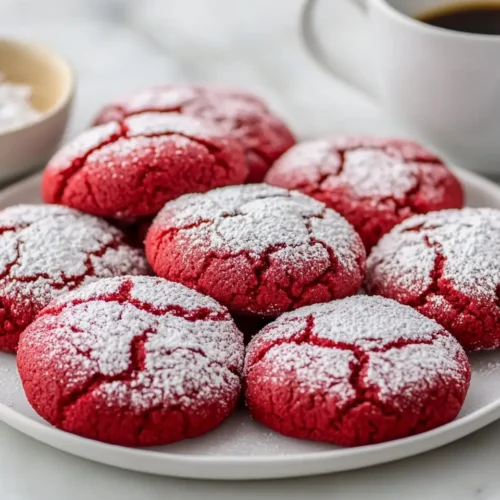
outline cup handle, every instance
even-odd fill
[[[365,47],[357,51],[356,59],[358,60],[357,66],[360,67],[360,61],[362,61],[361,65],[362,71],[356,71],[352,64],[338,51],[332,58],[329,57],[315,34],[313,26],[313,12],[319,0],[306,0],[303,6],[301,17],[301,30],[304,43],[311,56],[322,66],[335,76],[349,85],[354,87],[371,98],[376,100],[375,82],[369,78],[375,73],[370,69],[372,67],[371,60],[368,56],[369,47]],[[357,7],[357,22],[358,26],[357,31],[363,33],[370,33],[368,14],[368,10],[366,4],[366,0],[343,0],[349,1]]]

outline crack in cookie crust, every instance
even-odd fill
[[[148,274],[150,271],[141,251],[127,245],[121,232],[105,222],[65,207],[53,206],[19,205],[0,211],[0,348],[9,351],[15,351],[20,332],[34,319],[35,315],[55,297],[96,279],[126,274]]]
[[[466,355],[455,340],[436,323],[422,316],[412,309],[382,298],[357,296],[327,304],[311,306],[284,315],[263,329],[249,344],[245,364],[246,401],[254,418],[275,430],[289,436],[330,442],[350,446],[374,443],[402,437],[431,429],[454,418],[461,408],[470,380],[470,370]]]
[[[423,314],[436,320],[455,336],[466,349],[472,350],[497,348],[500,344],[500,314],[497,291],[500,284],[500,267],[497,263],[497,256],[500,249],[500,212],[490,209],[464,209],[437,212],[411,218],[401,224],[382,239],[369,257],[367,282],[369,293],[382,295],[412,306]]]
[[[201,192],[220,186],[240,183],[245,179],[247,171],[241,147],[214,125],[191,117],[175,114],[146,113],[128,118],[121,122],[112,122],[86,131],[60,150],[48,164],[41,186],[45,202],[64,204],[98,216],[127,219],[155,215],[165,202],[187,192]]]
[[[147,112],[172,113],[174,112],[210,120],[216,123],[239,141],[244,150],[249,171],[247,182],[261,182],[271,165],[278,157],[295,143],[293,135],[284,122],[271,113],[263,101],[251,95],[236,91],[206,86],[169,85],[165,86],[147,88],[124,97],[120,100],[105,107],[98,115],[95,121],[97,125]]]
[[[464,202],[463,191],[458,181],[441,160],[418,145],[408,141],[349,136],[306,142],[293,147],[277,161],[266,177],[266,182],[290,189],[296,189],[315,198],[341,213],[359,232],[368,251],[386,233],[399,222],[413,215],[446,208],[461,208]]]
[[[316,302],[322,302],[356,293],[363,279],[365,254],[358,236],[345,220],[322,204],[298,193],[259,184],[219,189],[202,195],[187,195],[167,204],[152,224],[146,240],[146,250],[149,261],[158,274],[173,281],[179,282],[215,298],[236,313],[272,317],[282,312]]]
[[[55,426],[88,437],[114,443],[136,446],[162,444],[199,435],[215,427],[232,412],[238,398],[243,357],[243,340],[227,310],[211,299],[180,285],[157,278],[125,278],[103,280],[70,293],[52,302],[22,336],[18,358],[19,369],[28,399],[38,413]]]

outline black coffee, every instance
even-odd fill
[[[465,3],[452,5],[420,15],[418,19],[428,24],[438,27],[461,32],[491,35],[500,35],[500,2],[496,3],[479,3],[469,4]]]

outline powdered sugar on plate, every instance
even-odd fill
[[[0,366],[0,393],[1,395],[0,402],[10,407],[14,407],[14,400],[21,391],[21,387],[19,377],[17,370],[10,368],[7,366]]]

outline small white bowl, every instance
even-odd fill
[[[19,176],[34,168],[43,166],[57,149],[66,128],[75,88],[75,79],[69,65],[62,57],[48,49],[35,43],[11,39],[0,39],[0,71],[9,82],[28,84],[32,87],[31,105],[42,114],[38,120],[25,126],[15,128],[0,132],[0,181]]]

